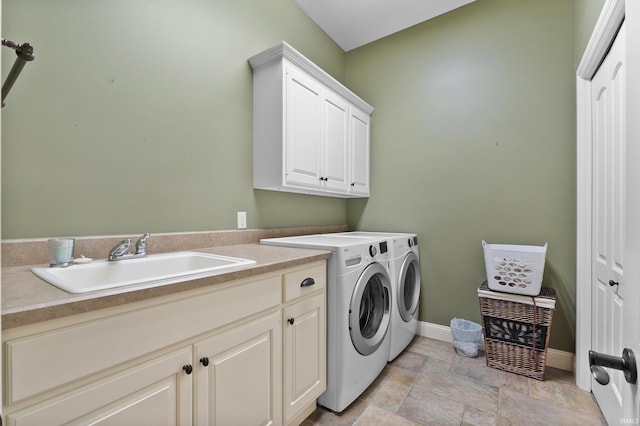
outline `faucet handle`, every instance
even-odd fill
[[[111,249],[109,253],[109,258],[111,258],[115,256],[120,256],[128,251],[129,248],[132,247],[133,243],[132,243],[131,239],[127,239],[123,240]]]
[[[141,255],[146,255],[147,253],[147,241],[150,236],[150,233],[145,233],[140,237],[136,243],[136,254]]]
[[[123,240],[114,247],[114,248],[123,247],[131,247],[133,244],[131,239],[127,239]]]

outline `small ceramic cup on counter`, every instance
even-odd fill
[[[49,262],[51,267],[65,267],[71,265],[73,261],[75,242],[75,238],[54,238],[48,240],[48,246]]]

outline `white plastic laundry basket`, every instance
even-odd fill
[[[547,244],[540,246],[493,244],[487,244],[483,239],[482,243],[483,247],[488,285],[491,290],[532,296],[536,296],[540,293],[543,276]]]

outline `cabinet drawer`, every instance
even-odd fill
[[[6,374],[6,402],[10,404],[99,372],[241,319],[270,308],[278,307],[281,302],[281,279],[280,274],[248,282],[243,282],[221,289],[136,310],[43,333],[7,341],[6,346],[7,363]]]
[[[286,302],[316,291],[326,287],[326,263],[323,262],[311,267],[307,267],[289,272],[284,274],[284,301]]]

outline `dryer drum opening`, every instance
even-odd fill
[[[397,304],[398,312],[404,322],[408,322],[412,321],[418,307],[421,283],[420,272],[420,265],[417,257],[414,253],[410,253],[403,261],[399,278],[399,286],[397,296]]]
[[[414,297],[416,274],[415,267],[411,264],[407,271],[404,288],[404,307],[407,311],[411,310]]]

